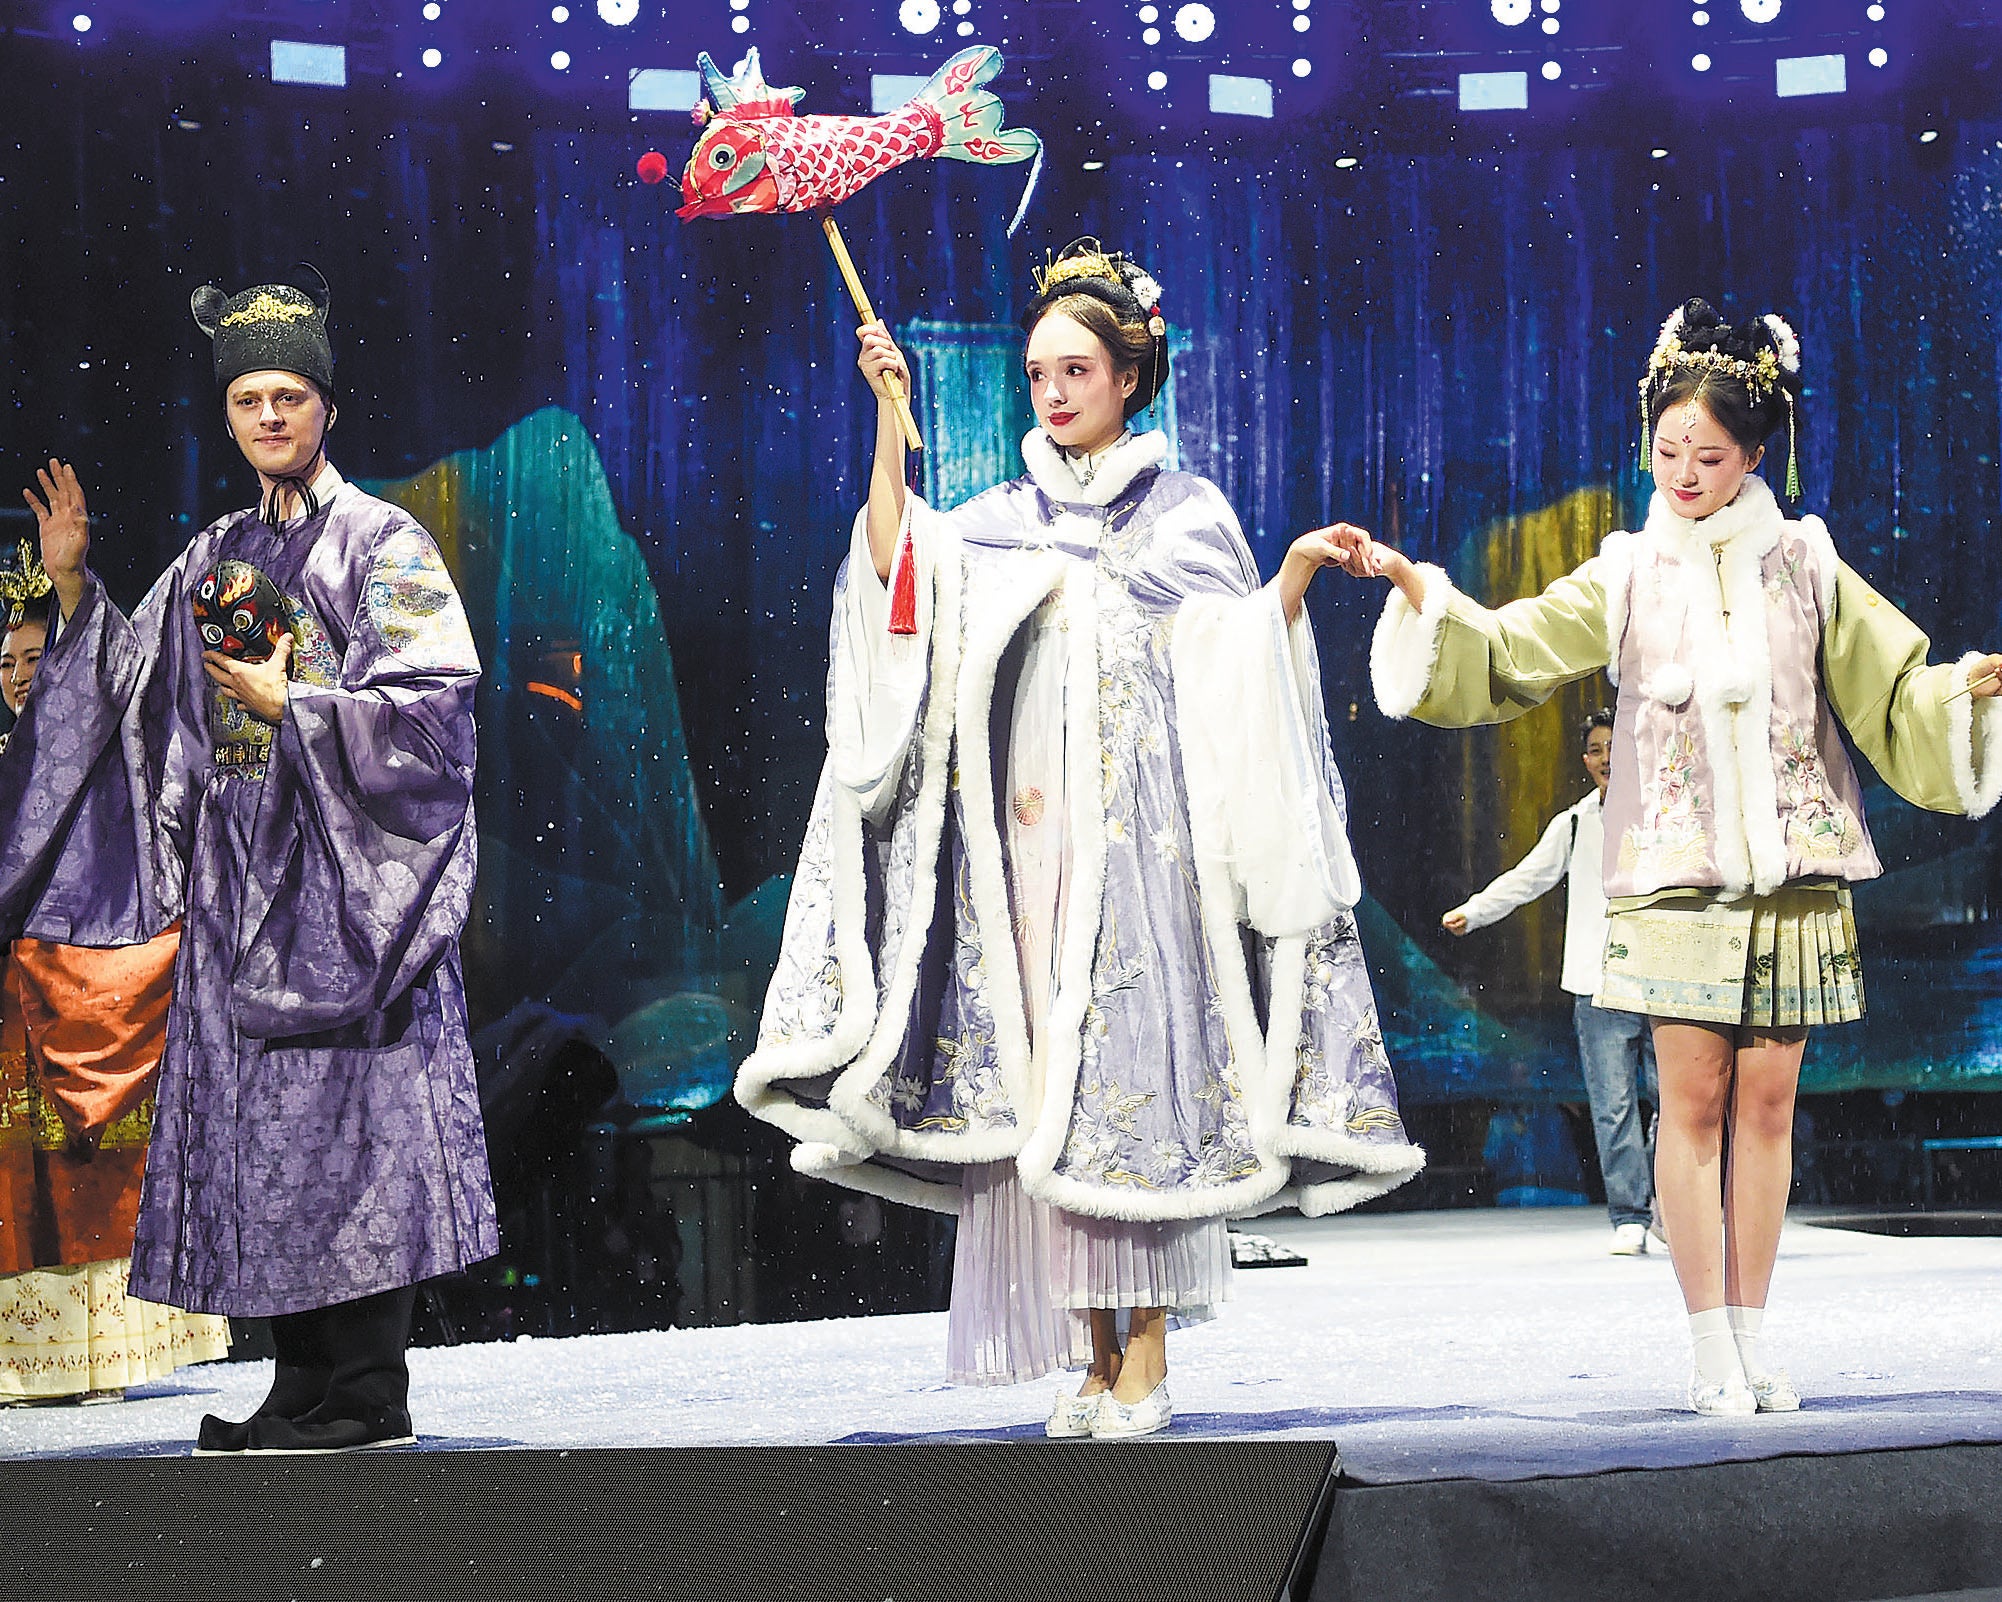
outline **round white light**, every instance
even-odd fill
[[[1556,17],[1547,17],[1541,24],[1542,33],[1553,36],[1559,32],[1560,24]]]
[[[426,68],[436,68],[441,65],[443,58],[442,52],[437,47],[428,47],[423,51],[420,59]]]
[[[1868,59],[1871,66],[1881,68],[1887,65],[1889,58],[1888,53],[1883,47],[1876,47],[1869,52]]]
[[[1927,129],[1918,136],[1918,141],[1922,144],[1929,144],[1935,142],[1940,137],[1937,130]]]
[[[1700,73],[1709,71],[1712,65],[1711,57],[1707,54],[1699,53],[1691,58],[1691,65],[1694,70]]]
[[[956,32],[961,37],[971,36],[975,30],[974,25],[969,21],[963,21],[957,24]]]
[[[1342,156],[1335,159],[1334,166],[1340,170],[1349,170],[1358,165],[1358,158],[1351,156]]]
[[[1094,159],[1085,161],[1081,165],[1084,172],[1096,172],[1104,169],[1106,163],[1102,160]]]
[[[1158,29],[1149,27],[1142,32],[1143,43],[1149,46],[1154,46],[1160,43],[1162,35]]]
[[[1871,4],[1866,9],[1866,17],[1872,22],[1882,22],[1885,18],[1885,8],[1880,4]]]
[[[1555,15],[1561,10],[1561,0],[1541,0],[1541,9],[1547,15]]]
[[[1710,20],[1709,11],[1700,9],[1693,12],[1692,21],[1698,27],[1706,26]]]
[[[965,16],[971,11],[971,0],[953,0],[953,13],[958,16]]]
[[[550,55],[550,64],[553,69],[559,71],[567,71],[571,64],[571,57],[567,52],[559,50]]]
[[[597,0],[597,11],[601,20],[612,26],[626,26],[634,22],[638,16],[639,0]]]
[[[902,0],[898,14],[900,24],[909,34],[924,35],[934,31],[941,19],[937,0]]]
[[[1292,0],[1292,9],[1299,11],[1305,11],[1309,9],[1311,4],[1311,0]]]
[[[1296,58],[1291,65],[1292,74],[1297,78],[1306,78],[1311,74],[1312,68],[1311,62],[1304,58]]]
[[[750,26],[748,19],[740,14],[731,19],[732,31],[739,34],[747,32]]]
[[[559,24],[566,23],[570,18],[570,12],[567,6],[559,5],[553,7],[550,14],[552,21]]]
[[[71,18],[71,25],[74,31],[80,34],[87,33],[93,25],[92,19],[88,14],[78,13]]]
[[[1214,34],[1216,26],[1216,17],[1209,5],[1192,3],[1183,5],[1175,12],[1174,25],[1177,34],[1184,40],[1191,43],[1202,43]]]
[[[1293,25],[1294,31],[1303,33],[1309,30],[1311,26],[1311,18],[1304,13],[1293,17]]]
[[[426,21],[437,21],[441,17],[442,7],[437,0],[430,0],[423,8],[423,16]]]
[[[1167,76],[1164,71],[1156,70],[1149,73],[1146,81],[1149,88],[1156,91],[1165,89],[1167,82]]]
[[[1669,155],[1669,151],[1665,148],[1661,147],[1654,147],[1650,153],[1652,159],[1664,159]]]
[[[1547,61],[1542,64],[1541,75],[1547,81],[1556,81],[1561,75],[1561,65],[1555,61]]]
[[[1159,20],[1159,10],[1151,4],[1142,6],[1138,13],[1139,20],[1144,24],[1153,24]]]
[[[1764,24],[1775,20],[1781,11],[1782,0],[1740,0],[1740,9],[1746,19],[1756,24]]]
[[[1491,0],[1491,12],[1496,20],[1506,26],[1516,26],[1527,20],[1531,13],[1531,0]]]

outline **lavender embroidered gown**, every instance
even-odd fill
[[[43,660],[35,692],[0,764],[0,933],[103,946],[142,940],[181,918],[183,930],[131,1277],[133,1295],[195,1311],[260,1317],[324,1307],[449,1272],[495,1253],[498,1237],[457,950],[475,878],[473,697],[478,658],[457,593],[430,536],[402,511],[325,473],[320,511],[270,530],[252,511],[230,515],[196,537],[128,623],[95,580]],[[295,649],[288,714],[275,731],[222,700],[205,677],[187,589],[224,556],[260,566],[291,603]]]
[[[1220,494],[1201,478],[1162,470],[1161,435],[1125,439],[1085,485],[1040,431],[1024,442],[1029,474],[941,515],[910,499],[919,634],[893,637],[860,517],[838,590],[829,689],[829,758],[810,820],[756,1051],[739,1072],[739,1099],[796,1137],[795,1169],[961,1217],[949,1345],[955,1379],[1022,1380],[1079,1358],[1084,1309],[1154,1305],[1200,1314],[1227,1276],[1221,1220],[1295,1202],[1311,1214],[1343,1209],[1410,1178],[1424,1157],[1406,1138],[1353,917],[1359,895],[1309,627],[1285,622]]]

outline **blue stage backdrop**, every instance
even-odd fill
[[[198,525],[251,497],[249,475],[226,438],[187,293],[212,277],[231,289],[309,260],[333,283],[341,466],[413,506],[440,535],[474,609],[489,670],[481,696],[483,893],[468,955],[483,1017],[530,997],[594,1018],[632,1093],[664,1108],[713,1100],[749,1040],[820,758],[830,586],[862,488],[874,414],[853,364],[852,313],[811,218],[676,222],[674,189],[636,182],[634,157],[657,145],[677,170],[693,134],[684,115],[565,100],[553,83],[460,76],[428,95],[384,71],[344,89],[270,84],[243,37],[124,26],[115,7],[93,41],[52,22],[0,38],[11,128],[1,158],[8,247],[0,278],[0,480],[56,452],[77,461],[98,515],[95,559],[131,603]],[[948,501],[1017,468],[1016,312],[1042,254],[1085,232],[1136,254],[1161,280],[1178,350],[1166,424],[1183,463],[1223,486],[1267,574],[1301,529],[1346,517],[1451,570],[1472,594],[1506,600],[1572,566],[1643,506],[1633,385],[1663,314],[1691,293],[1794,320],[1807,361],[1803,483],[1848,559],[1932,634],[1939,654],[2000,645],[2002,133],[1968,63],[1959,104],[1834,98],[1786,116],[1656,93],[1633,112],[1575,124],[1378,120],[1348,101],[1267,122],[1161,122],[1102,60],[1131,30],[1113,8],[1002,77],[1012,122],[1043,127],[1051,160],[1021,234],[1003,236],[1021,173],[920,162],[880,180],[840,214],[868,284],[917,357],[937,490]],[[1553,902],[1458,944],[1438,931],[1439,913],[1529,847],[1547,815],[1582,791],[1574,722],[1606,689],[1586,684],[1506,730],[1456,736],[1383,719],[1365,678],[1380,589],[1332,577],[1310,601],[1370,899],[1364,923],[1407,1099],[1573,1100],[1581,1094],[1555,979],[1562,910]],[[1872,1017],[1815,1040],[1808,1088],[2002,1087],[1996,827],[1917,815],[1877,788],[1870,814],[1890,873],[1860,897]],[[752,32],[772,81],[808,83],[808,110],[867,111],[866,71],[790,21]],[[713,50],[741,44],[716,6]]]

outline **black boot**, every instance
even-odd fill
[[[406,1287],[321,1310],[319,1330],[331,1364],[330,1379],[320,1403],[302,1416],[253,1418],[249,1423],[249,1451],[291,1454],[335,1452],[371,1447],[415,1444],[408,1404],[407,1344],[417,1288]]]
[[[247,1421],[234,1422],[206,1414],[201,1421],[194,1455],[218,1455],[244,1452],[250,1444],[251,1423],[259,1419],[302,1417],[325,1400],[332,1377],[332,1363],[326,1353],[321,1326],[322,1310],[276,1316],[269,1320],[277,1356],[272,1388]]]

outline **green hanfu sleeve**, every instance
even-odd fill
[[[1845,563],[1838,562],[1834,594],[1821,642],[1821,678],[1828,700],[1856,745],[1886,783],[1911,804],[1938,812],[1984,816],[2002,795],[2002,700],[1964,695],[1948,699],[1965,685],[1969,665],[1983,659],[1975,652],[1952,663],[1928,663],[1930,643],[1925,633]]]
[[[1605,667],[1611,658],[1607,561],[1599,555],[1539,593],[1490,610],[1461,593],[1439,567],[1424,563],[1425,599],[1422,609],[1413,609],[1401,591],[1393,590],[1376,630],[1371,653],[1371,678],[1380,709],[1393,718],[1413,717],[1438,727],[1466,727],[1506,722],[1542,704],[1558,689]]]

